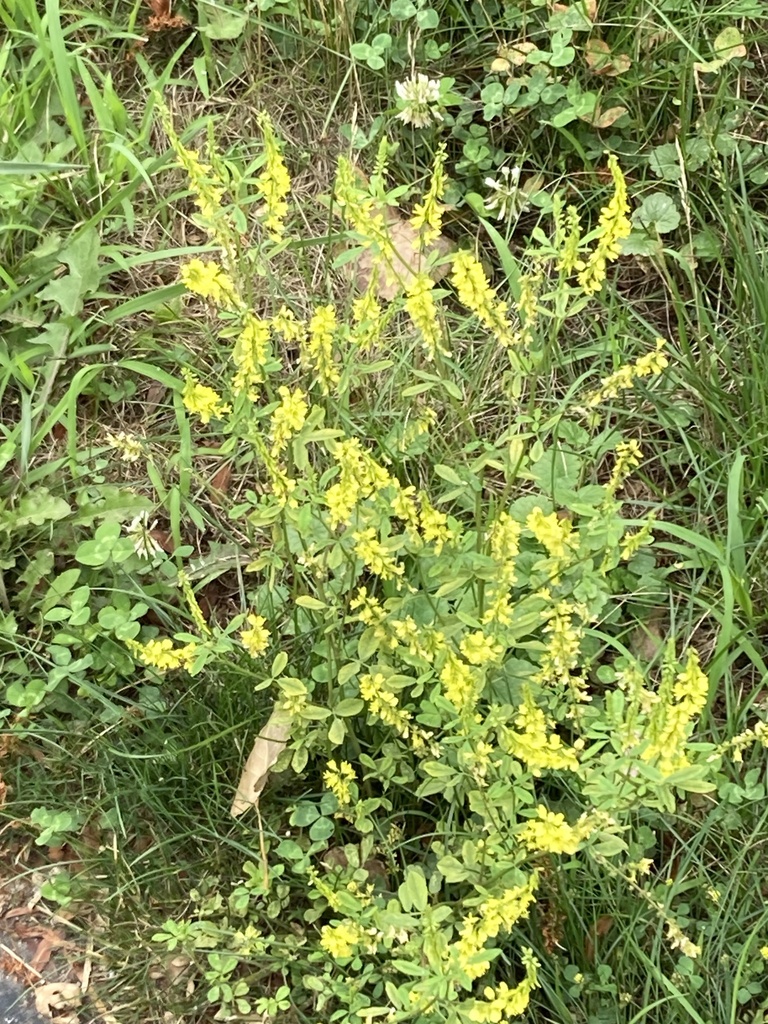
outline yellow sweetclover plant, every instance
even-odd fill
[[[250,257],[234,248],[235,226],[208,160],[185,148],[166,124],[215,252],[182,267],[181,280],[218,326],[231,354],[230,384],[221,394],[202,382],[202,366],[180,379],[181,396],[196,430],[225,431],[241,453],[249,454],[260,484],[237,510],[242,529],[267,549],[250,567],[273,585],[269,608],[251,607],[231,626],[193,639],[156,638],[132,643],[145,664],[160,672],[199,668],[240,647],[291,726],[278,767],[305,775],[324,792],[293,807],[285,838],[262,836],[264,863],[248,884],[251,939],[243,938],[245,923],[220,922],[220,938],[245,961],[271,947],[272,938],[257,922],[301,901],[291,973],[292,997],[313,1019],[501,1022],[522,1015],[538,988],[542,951],[530,922],[543,878],[565,859],[592,858],[636,882],[629,847],[632,823],[644,809],[672,810],[680,793],[707,791],[721,751],[691,741],[709,692],[697,650],[671,638],[655,665],[637,660],[617,640],[625,588],[652,568],[653,521],[626,521],[619,495],[644,458],[636,439],[613,437],[603,483],[586,483],[593,466],[572,452],[590,449],[583,414],[590,420],[637,381],[658,379],[667,365],[664,342],[649,339],[649,352],[596,384],[558,421],[568,441],[568,478],[550,483],[565,441],[550,440],[511,458],[509,434],[488,438],[485,457],[462,468],[430,473],[430,440],[442,413],[431,408],[418,434],[427,470],[411,479],[369,432],[349,393],[357,369],[403,345],[402,311],[412,326],[408,350],[419,366],[438,365],[449,396],[458,391],[441,310],[464,309],[464,330],[509,357],[533,344],[539,321],[597,292],[627,230],[628,197],[617,161],[610,159],[614,190],[595,231],[583,238],[577,212],[559,212],[548,250],[540,243],[517,302],[504,298],[469,245],[450,256],[450,290],[437,295],[426,272],[411,278],[389,305],[378,299],[374,282],[397,278],[397,255],[382,206],[388,151],[385,143],[369,187],[341,160],[334,194],[352,242],[370,255],[373,286],[347,303],[320,294],[311,310],[282,295],[272,308],[249,304]],[[289,181],[276,130],[263,115],[264,164],[259,178],[260,262],[292,235]],[[427,191],[414,207],[413,226],[426,247],[440,230],[446,176],[445,153],[439,149]],[[547,266],[558,277],[557,295],[538,293]],[[673,941],[695,951],[663,906]],[[428,840],[411,828],[428,820]]]

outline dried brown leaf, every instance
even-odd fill
[[[599,129],[603,129],[611,126],[621,117],[627,113],[627,107],[617,106],[601,110],[598,106],[591,115],[585,115],[580,118],[587,122],[592,126]]]
[[[631,58],[626,54],[613,54],[609,46],[604,40],[593,38],[586,43],[585,50],[585,59],[588,66],[595,74],[613,77],[626,72],[631,66]]]
[[[211,487],[222,495],[227,495],[232,474],[232,466],[228,462],[223,464],[219,470],[214,475],[211,479]]]
[[[445,236],[440,235],[424,252],[420,251],[419,234],[408,221],[395,211],[391,210],[387,212],[389,235],[397,255],[394,267],[379,268],[377,286],[378,297],[386,301],[391,301],[411,282],[415,275],[425,270],[434,253],[443,258],[455,248]],[[370,249],[365,249],[349,263],[356,288],[361,292],[366,291],[375,267],[379,266],[380,260]],[[444,264],[429,268],[430,275],[434,281],[439,281],[448,271],[448,266]]]
[[[40,1014],[52,1016],[52,1011],[56,1011],[78,1007],[81,1002],[82,996],[80,984],[72,982],[53,982],[39,985],[34,989],[36,1009]]]
[[[281,708],[275,707],[270,717],[257,736],[242,773],[231,808],[231,816],[238,817],[251,806],[257,806],[261,793],[265,786],[272,768],[285,747],[291,732],[291,716]]]

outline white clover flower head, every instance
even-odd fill
[[[157,519],[149,525],[147,512],[145,511],[135,517],[124,529],[127,536],[132,540],[136,552],[141,558],[152,559],[157,555],[161,554],[163,549],[151,532],[157,527]]]
[[[429,79],[427,75],[420,73],[409,79],[395,83],[395,88],[401,108],[397,116],[403,123],[412,125],[416,128],[424,128],[435,122],[443,121],[443,115],[439,108],[440,96],[440,80]]]
[[[518,187],[521,171],[519,166],[510,167],[504,166],[499,169],[500,179],[486,177],[484,184],[492,191],[484,203],[489,211],[496,210],[496,217],[500,220],[505,219],[511,211],[520,212],[522,207],[520,203],[521,195]]]

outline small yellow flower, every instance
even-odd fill
[[[354,782],[356,777],[354,769],[350,763],[346,761],[337,762],[333,759],[328,761],[326,770],[323,775],[323,779],[326,785],[336,797],[340,807],[347,807],[351,802],[351,796],[350,783]]]
[[[411,224],[415,231],[420,232],[422,243],[427,246],[438,237],[442,229],[442,216],[445,208],[440,204],[446,188],[446,177],[445,172],[446,150],[445,144],[441,144],[436,152],[429,187],[421,202],[416,204],[411,219]]]
[[[265,652],[269,644],[270,638],[269,632],[266,628],[266,621],[264,617],[249,612],[246,618],[249,628],[240,631],[240,637],[244,647],[253,658],[257,658]]]
[[[115,433],[107,430],[106,437],[106,444],[120,452],[120,460],[131,463],[138,461],[144,453],[142,442],[136,435],[127,433],[126,431],[120,430]]]
[[[242,328],[236,339],[232,354],[232,359],[237,370],[231,385],[236,395],[244,391],[250,394],[254,393],[255,386],[264,380],[264,368],[270,357],[270,331],[268,322],[248,312],[243,319]]]
[[[760,952],[761,957],[767,961],[768,961],[768,945],[764,945],[766,946],[761,947]]]
[[[550,557],[560,559],[564,558],[571,549],[572,545],[571,531],[572,525],[569,519],[560,519],[554,512],[546,516],[538,505],[531,511],[526,520],[526,527],[546,549]]]
[[[292,392],[285,386],[279,386],[278,393],[281,402],[272,414],[270,421],[270,435],[272,442],[271,454],[274,458],[278,458],[290,439],[300,431],[305,422],[309,407],[304,394],[299,388]]]
[[[336,959],[348,958],[353,955],[361,936],[361,928],[356,924],[350,921],[343,922],[336,926],[324,925],[321,930],[320,946]]]
[[[218,264],[213,261],[204,262],[199,259],[194,259],[181,268],[181,279],[187,289],[203,298],[209,298],[217,304],[230,297],[234,293],[234,288],[230,280]]]
[[[579,284],[587,295],[591,295],[599,291],[606,277],[607,263],[618,258],[621,252],[620,242],[631,233],[631,224],[628,217],[630,209],[627,197],[626,182],[615,155],[611,154],[607,160],[614,184],[614,193],[608,203],[601,211],[597,231],[597,243],[578,277]]]
[[[151,640],[144,644],[133,641],[128,641],[128,648],[139,656],[144,663],[162,673],[182,668],[189,670],[195,662],[198,652],[198,646],[194,641],[175,649],[172,639],[167,638]]]
[[[481,264],[466,250],[458,252],[453,258],[452,266],[453,272],[451,279],[462,305],[476,316],[493,334],[501,345],[508,347],[515,339],[515,333],[508,319],[508,305],[496,298],[496,290],[490,286]]]
[[[302,364],[315,370],[322,392],[326,394],[340,382],[340,374],[334,360],[333,342],[337,327],[336,311],[332,304],[317,307],[310,321],[307,337],[300,339]]]
[[[616,447],[616,462],[610,478],[606,486],[608,493],[612,495],[620,488],[635,468],[640,465],[643,455],[640,445],[634,438],[626,442],[620,442]]]
[[[428,359],[433,360],[438,353],[447,354],[447,350],[438,318],[438,312],[433,293],[434,281],[425,271],[413,276],[406,286],[405,309],[419,334]]]
[[[212,418],[221,419],[231,410],[230,406],[224,403],[220,396],[214,389],[199,383],[195,376],[190,373],[185,376],[185,384],[182,393],[182,400],[185,407],[190,413],[199,415],[203,424],[208,424]]]
[[[256,180],[256,185],[264,200],[263,223],[273,241],[280,242],[284,233],[284,220],[288,210],[286,196],[290,193],[291,185],[289,174],[278,145],[271,120],[265,112],[260,112],[257,118],[264,142],[264,168]]]
[[[405,572],[402,564],[397,562],[385,545],[379,541],[376,529],[372,527],[364,530],[354,532],[352,536],[355,553],[370,570],[384,580],[390,579],[400,576]]]
[[[518,839],[531,852],[544,852],[556,854],[574,854],[582,841],[590,835],[595,827],[587,819],[571,827],[566,821],[564,815],[551,812],[540,804],[537,809],[537,818],[528,822],[518,835]]]
[[[496,662],[500,659],[503,652],[502,646],[480,630],[476,630],[463,637],[459,645],[460,652],[471,665],[481,666],[491,662]]]

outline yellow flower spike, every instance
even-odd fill
[[[470,666],[461,661],[450,651],[440,672],[439,677],[443,693],[446,699],[462,714],[471,714],[475,709],[482,687],[482,678],[477,675]]]
[[[299,388],[291,392],[287,386],[279,386],[278,391],[280,403],[273,413],[270,419],[270,437],[272,441],[271,454],[276,460],[287,446],[290,439],[301,430],[305,422],[309,408],[305,395]]]
[[[248,628],[241,630],[240,637],[244,647],[253,658],[258,658],[265,652],[269,645],[270,637],[265,618],[250,612],[246,617]]]
[[[453,534],[447,523],[447,515],[435,509],[431,504],[425,492],[419,492],[419,526],[422,538],[425,543],[433,543],[435,554],[440,555],[445,545],[453,539]]]
[[[231,411],[231,406],[224,403],[221,397],[214,389],[199,383],[194,374],[188,372],[185,376],[185,383],[182,392],[182,401],[188,412],[199,416],[203,424],[208,424],[212,418],[221,419]]]
[[[353,512],[359,503],[392,484],[390,476],[362,446],[357,438],[348,438],[333,447],[332,454],[341,471],[336,482],[329,487],[325,495],[325,500],[328,506],[331,525],[332,529],[349,523]]]
[[[534,871],[526,883],[503,890],[498,896],[490,896],[471,914],[465,917],[459,929],[459,937],[450,950],[450,956],[470,979],[482,977],[490,967],[490,956],[486,961],[479,956],[488,940],[497,938],[500,934],[510,931],[519,920],[527,918],[535,898],[535,893],[538,886],[538,874]]]
[[[621,487],[634,470],[642,463],[643,454],[638,442],[632,439],[626,442],[620,442],[616,447],[616,462],[610,478],[606,486],[607,492],[612,496]]]
[[[396,695],[387,688],[385,676],[381,672],[365,674],[360,677],[359,684],[360,696],[366,703],[371,714],[393,729],[408,742],[417,755],[436,754],[431,744],[432,734],[412,724],[412,716],[409,711],[400,707]]]
[[[439,354],[448,355],[438,317],[438,310],[433,294],[434,282],[428,273],[421,272],[414,275],[406,285],[405,309],[419,333],[427,358],[431,361]]]
[[[393,558],[388,548],[379,541],[376,529],[372,527],[364,530],[353,532],[352,536],[355,554],[374,574],[379,576],[384,580],[392,579],[404,574],[404,566]]]
[[[614,193],[608,203],[601,211],[597,228],[598,236],[596,245],[578,276],[579,283],[586,295],[592,295],[600,290],[606,277],[608,262],[616,260],[621,252],[620,241],[630,235],[631,223],[628,217],[630,211],[625,180],[615,155],[611,154],[608,159],[608,165],[614,185]]]
[[[536,776],[543,770],[566,770],[577,771],[578,761],[575,750],[565,745],[559,735],[551,730],[552,723],[548,723],[545,714],[536,704],[529,687],[524,687],[523,702],[518,708],[515,720],[516,731],[504,727],[499,732],[499,747],[525,764]]]
[[[321,391],[326,395],[340,382],[340,373],[334,361],[333,346],[337,325],[336,311],[333,305],[329,304],[316,308],[308,327],[308,335],[300,340],[302,364],[316,372]]]
[[[500,344],[506,347],[515,341],[515,333],[508,319],[508,307],[506,303],[498,300],[496,296],[496,290],[490,286],[482,266],[470,252],[463,250],[454,255],[452,263],[453,272],[451,280],[455,287],[461,304],[478,318],[482,324],[488,328]]]
[[[423,197],[421,202],[416,204],[411,219],[411,225],[421,236],[421,241],[424,246],[430,245],[441,233],[444,208],[441,203],[447,183],[445,172],[446,150],[445,144],[441,144],[435,155],[429,188]]]
[[[268,322],[259,318],[251,313],[247,313],[244,318],[242,328],[235,341],[232,353],[232,359],[237,371],[231,383],[235,395],[244,392],[255,398],[255,387],[265,379],[265,366],[271,355],[270,331]]]
[[[475,1000],[468,1011],[469,1019],[478,1024],[495,1024],[520,1015],[526,1010],[529,1004],[531,991],[538,986],[538,972],[540,965],[530,948],[524,948],[522,958],[526,973],[525,979],[511,989],[506,982],[500,982],[496,988],[487,985],[483,991],[484,1000]]]
[[[287,196],[291,188],[290,176],[280,150],[271,120],[263,110],[257,118],[264,142],[264,168],[256,180],[256,185],[264,200],[263,223],[273,241],[280,242],[284,234],[284,220],[288,210]]]

